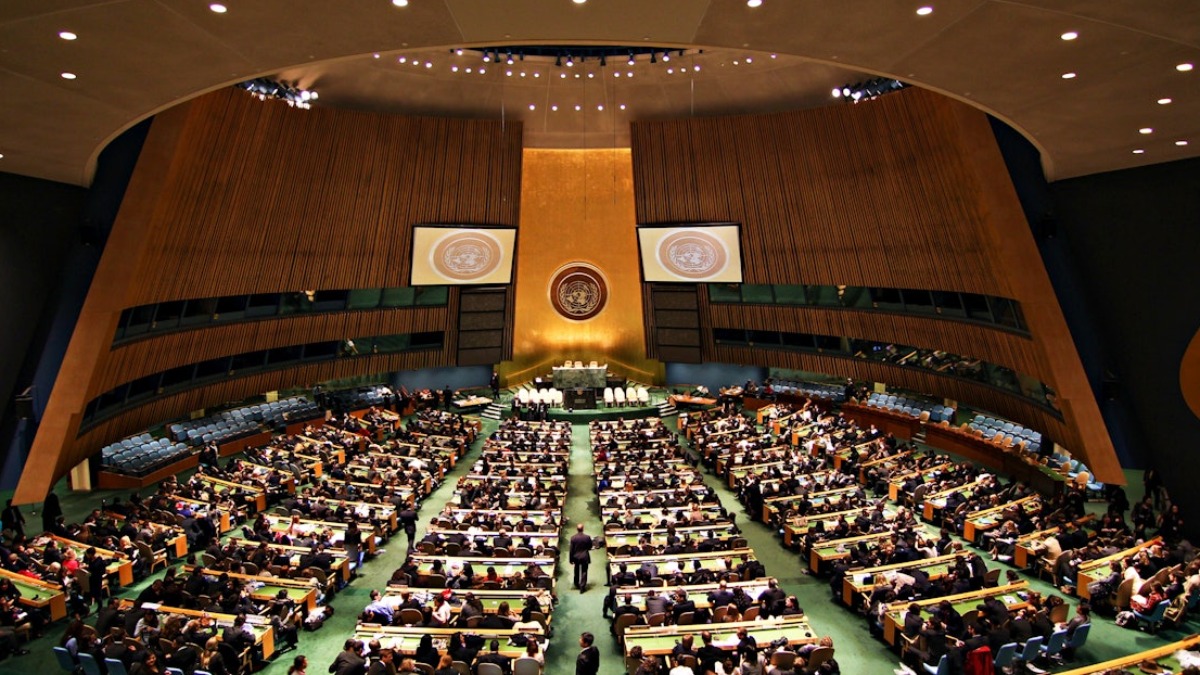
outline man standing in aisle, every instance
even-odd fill
[[[581,650],[577,658],[576,675],[597,675],[599,670],[600,658],[599,650],[594,645],[594,637],[592,633],[588,632],[583,632],[580,637],[579,642]]]
[[[592,539],[584,531],[584,524],[580,522],[577,526],[577,533],[571,537],[569,551],[570,559],[574,566],[574,585],[581,593],[585,591],[587,586],[588,567],[590,563],[590,553],[592,546]]]

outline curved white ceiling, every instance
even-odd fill
[[[1200,70],[1177,71],[1178,63],[1200,63],[1200,4],[1192,0],[859,0],[833,3],[826,0],[766,0],[755,10],[741,0],[588,0],[412,0],[402,9],[388,0],[225,0],[226,14],[209,11],[209,0],[10,0],[0,6],[0,171],[87,185],[97,155],[109,140],[136,121],[208,90],[268,73],[310,75],[338,71],[348,61],[456,46],[520,44],[647,44],[709,47],[729,56],[743,52],[790,54],[795,67],[816,75],[788,76],[814,84],[857,71],[889,75],[968,101],[1017,127],[1041,149],[1048,176],[1054,179],[1191,157],[1200,143]],[[767,85],[754,76],[722,78],[722,99],[752,98]],[[647,95],[678,103],[678,95],[660,92]],[[77,33],[76,41],[58,38],[63,29]],[[933,14],[917,16],[920,5],[933,6]],[[768,101],[753,109],[775,109],[779,101]],[[1060,39],[1068,31],[1078,32],[1077,40]],[[488,89],[468,87],[463,97]],[[350,103],[370,108],[370,100]]]

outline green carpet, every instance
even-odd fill
[[[579,423],[574,428],[568,487],[557,587],[560,600],[551,619],[556,633],[547,651],[547,674],[572,673],[578,649],[578,635],[585,630],[594,633],[603,658],[601,675],[624,673],[623,661],[609,632],[609,622],[602,617],[605,553],[593,551],[589,591],[581,594],[571,588],[571,565],[566,561],[566,540],[580,521],[592,536],[602,533],[587,426]],[[750,522],[734,494],[711,474],[705,481],[715,487],[724,507],[737,514],[745,536],[770,575],[778,578],[786,592],[796,595],[815,629],[834,638],[836,657],[844,673],[890,673],[898,659],[883,643],[870,638],[864,619],[831,601],[827,581],[806,575],[807,564],[783,549],[779,539],[762,524]],[[299,650],[282,653],[262,671],[268,675],[283,675],[297,653],[307,655],[312,673],[323,673],[353,630],[359,612],[367,604],[371,588],[383,588],[404,557],[404,538],[402,533],[389,541],[382,553],[365,564],[359,576],[332,601],[336,613],[319,632],[302,632]],[[1095,617],[1090,639],[1072,666],[1099,662],[1183,638],[1195,630],[1162,631],[1157,637],[1115,626],[1110,619]],[[58,644],[66,624],[60,621],[42,638],[29,645],[32,654],[0,661],[0,675],[57,672],[59,668],[49,647]],[[498,424],[485,419],[483,431],[465,459],[422,504],[423,519],[438,512],[452,496],[457,478],[467,472],[485,438]],[[110,500],[119,493],[104,491],[81,493],[67,491],[65,481],[57,487],[68,522],[81,520],[104,499]],[[1129,471],[1129,500],[1134,501],[1141,496],[1140,472]],[[25,508],[29,532],[40,531],[40,516],[36,509]],[[1029,576],[1031,587],[1044,593],[1055,592],[1050,586]],[[134,596],[156,576],[122,592],[122,597]],[[1103,504],[1090,504],[1088,508],[1102,512]]]

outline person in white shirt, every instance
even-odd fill
[[[695,675],[694,670],[690,667],[683,665],[678,659],[673,659],[674,667],[669,671],[669,675]]]
[[[443,627],[449,624],[452,614],[450,605],[443,596],[439,595],[435,597],[435,607],[432,613],[432,619],[436,626]]]

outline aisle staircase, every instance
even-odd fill
[[[664,400],[656,404],[658,411],[658,416],[661,418],[665,418],[669,416],[673,416],[679,414],[675,406],[667,400]]]
[[[486,407],[480,414],[480,417],[487,419],[500,420],[503,418],[506,407],[497,402],[493,402]]]

